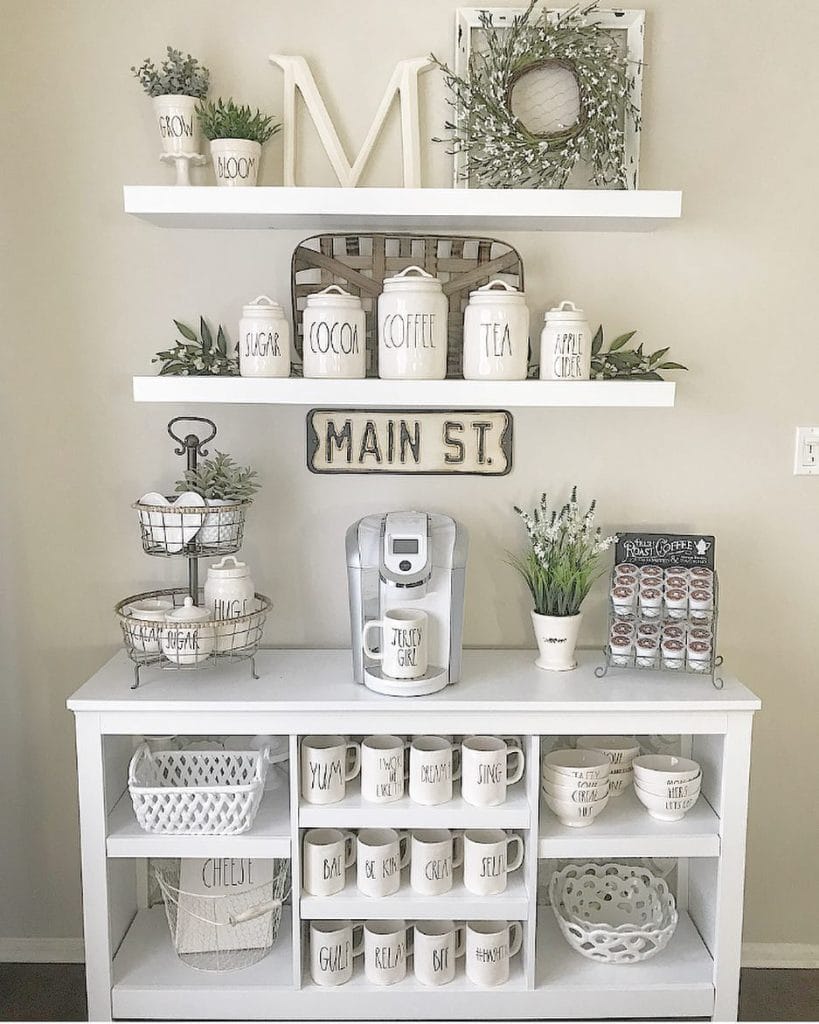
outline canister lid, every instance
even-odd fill
[[[277,302],[265,295],[260,295],[243,307],[242,315],[245,317],[279,317],[284,315],[282,308]]]
[[[211,565],[208,570],[208,575],[223,578],[235,578],[247,576],[249,573],[249,569],[246,563],[238,560],[233,555],[228,555],[223,557],[219,562]]]
[[[567,300],[563,300],[555,307],[547,311],[544,315],[544,321],[554,320],[568,322],[580,322],[586,319],[584,311],[575,306],[575,304]]]
[[[525,299],[525,293],[504,281],[500,279],[494,279],[487,284],[469,293],[469,301],[481,304],[496,302],[518,303]]]
[[[384,288],[391,290],[396,289],[440,291],[442,286],[439,279],[425,271],[416,264],[405,269],[394,276],[384,280]]]
[[[211,619],[211,613],[208,609],[195,606],[193,600],[190,596],[185,596],[183,605],[167,613],[166,619],[187,622],[205,621]]]
[[[332,307],[338,307],[354,309],[362,309],[361,298],[348,292],[338,285],[330,285],[322,290],[308,295],[306,302],[307,307],[317,308]]]

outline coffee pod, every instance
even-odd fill
[[[688,632],[688,639],[702,642],[710,643],[712,639],[712,633],[709,627],[692,627]]]
[[[688,607],[688,595],[685,590],[678,588],[666,589],[665,599],[667,611],[670,618],[675,619],[685,618]]]
[[[713,580],[713,574],[712,570],[706,567],[698,566],[689,570],[689,575],[692,581],[706,581],[712,584]]]
[[[685,640],[686,630],[684,626],[670,623],[666,623],[663,627],[662,632],[663,639]]]
[[[623,586],[636,587],[638,583],[638,578],[636,575],[622,574],[615,574],[614,586]]]
[[[690,604],[692,612],[709,611],[713,610],[713,594],[710,590],[700,589],[693,589],[690,594]]]
[[[636,628],[636,634],[638,638],[643,637],[660,639],[659,638],[661,630],[659,623],[649,622],[643,622]]]
[[[659,646],[658,638],[654,637],[644,637],[638,637],[635,643],[636,663],[637,667],[644,668],[652,668],[656,667],[658,658]]]
[[[619,574],[636,575],[639,571],[638,566],[632,563],[626,563],[628,562],[615,565],[614,569],[615,575]]]
[[[650,618],[658,618],[662,607],[663,593],[660,587],[642,585],[639,594],[640,610],[643,616]]]
[[[671,576],[680,576],[686,579],[690,578],[688,569],[683,566],[676,565],[665,568],[664,574],[666,579]]]
[[[664,638],[661,646],[663,667],[667,669],[680,669],[684,667],[685,655],[685,644],[680,640]]]
[[[635,607],[637,592],[635,587],[614,585],[610,592],[615,614],[619,616],[631,614]]]
[[[710,643],[706,641],[696,640],[688,638],[687,650],[689,666],[693,671],[710,671],[712,651]]]
[[[639,571],[641,580],[645,581],[658,578],[662,581],[663,575],[663,570],[660,566],[654,565],[647,565],[641,567]]]
[[[677,589],[688,590],[688,578],[677,575],[678,576],[668,576],[665,580],[665,585],[666,589]]]
[[[620,620],[613,623],[611,629],[611,636],[624,636],[629,637],[633,636],[635,629],[634,623],[632,621]]]
[[[612,665],[622,667],[630,665],[632,659],[633,649],[633,641],[631,637],[612,635],[609,640],[610,654],[610,660]]]

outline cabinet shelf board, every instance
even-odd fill
[[[450,230],[480,233],[490,231],[577,231],[651,231],[667,220],[681,217],[682,192],[669,190],[380,188],[294,187],[223,188],[212,186],[136,186],[124,186],[124,211],[159,226],[173,228],[225,228],[353,231],[374,230]]]
[[[216,836],[206,835],[159,835],[143,831],[135,819],[130,793],[126,790],[111,812],[108,821],[107,851],[108,857],[189,857],[196,858],[213,857],[290,858],[290,821],[287,789],[282,787],[264,794],[252,829],[246,833]]]
[[[156,907],[137,913],[113,961],[112,1009],[114,1018],[151,1019],[269,1019],[279,993],[293,990],[292,952],[290,907],[283,912],[277,941],[269,955],[259,962],[241,971],[225,973],[207,972],[193,969],[178,958],[172,944],[164,908]]]
[[[359,407],[423,407],[427,408],[536,407],[668,408],[674,406],[676,383],[667,381],[469,381],[458,379],[438,381],[393,381],[370,378],[362,380],[279,378],[162,376],[133,377],[133,397],[136,402],[263,404],[304,406]]]
[[[541,808],[538,853],[541,858],[609,857],[715,857],[720,855],[719,819],[702,794],[692,809],[679,822],[661,822],[651,817],[630,786],[628,791],[611,800],[590,826],[575,828],[564,826],[544,803]]]

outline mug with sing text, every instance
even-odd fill
[[[472,736],[464,739],[462,745],[462,796],[465,801],[476,806],[491,806],[503,803],[506,799],[507,786],[518,782],[523,776],[525,765],[524,754],[517,740],[510,739],[509,745],[504,738],[490,736]]]

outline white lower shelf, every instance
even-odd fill
[[[208,836],[162,835],[145,832],[136,821],[130,795],[127,789],[108,816],[107,853],[109,857],[143,858],[148,857],[183,857],[200,858],[209,857],[290,858],[290,822],[288,792],[284,787],[264,793],[252,830],[238,835]]]
[[[427,897],[419,894],[410,887],[408,868],[402,874],[402,884],[397,894],[377,899],[369,898],[359,892],[353,879],[341,893],[327,897],[302,895],[300,907],[302,918],[337,919],[404,919],[413,921],[426,919],[527,920],[530,912],[530,901],[520,871],[510,875],[507,889],[501,894],[490,896],[476,896],[466,889],[462,880],[462,869],[457,869],[453,888],[444,895]]]
[[[651,817],[631,788],[620,796],[612,798],[597,818],[589,826],[578,828],[565,826],[544,803],[541,807],[538,850],[540,858],[606,857],[719,857],[721,845],[718,817],[703,795],[680,822],[661,822]]]

